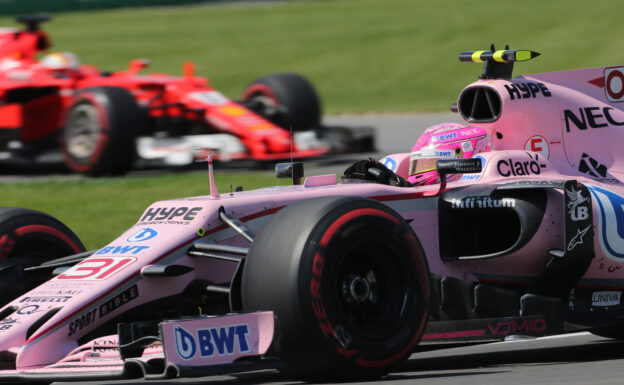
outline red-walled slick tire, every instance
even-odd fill
[[[326,197],[298,202],[281,210],[269,220],[254,240],[245,263],[242,280],[242,302],[244,311],[273,310],[277,318],[275,349],[284,363],[284,372],[308,380],[359,380],[376,378],[385,374],[408,357],[421,338],[427,320],[430,292],[428,267],[422,247],[409,225],[394,211],[379,202],[359,197]]]
[[[0,307],[24,293],[39,285],[51,277],[51,270],[44,270],[33,272],[24,272],[24,268],[41,264],[45,261],[85,251],[84,246],[76,235],[65,225],[51,216],[38,211],[20,208],[0,207]]]
[[[288,130],[292,128],[293,131],[304,131],[314,129],[320,126],[321,114],[321,104],[318,96],[312,84],[305,78],[300,75],[292,73],[279,73],[264,76],[250,83],[243,94],[243,101],[248,104],[261,106],[258,111],[276,124]],[[282,111],[275,114],[264,114],[268,111]]]
[[[66,118],[66,123],[61,138],[61,149],[67,166],[75,171],[93,176],[112,175],[123,174],[131,168],[136,157],[136,150],[135,139],[142,130],[145,118],[134,97],[126,89],[115,87],[94,87],[83,90],[76,95]]]

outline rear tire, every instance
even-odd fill
[[[407,358],[420,339],[427,319],[430,288],[428,268],[421,245],[407,223],[395,212],[381,203],[368,199],[352,197],[326,197],[298,202],[281,210],[270,219],[252,243],[243,271],[242,286],[242,302],[244,311],[273,310],[277,317],[275,348],[285,365],[283,372],[307,380],[362,380],[380,377]]]
[[[115,87],[92,87],[78,93],[69,111],[61,139],[61,149],[67,166],[74,171],[93,176],[114,175],[123,174],[131,168],[136,157],[136,150],[135,139],[142,130],[144,123],[144,116],[134,97],[126,89]]]
[[[50,270],[45,270],[34,272],[24,272],[23,268],[38,265],[45,261],[85,251],[84,247],[76,235],[65,225],[51,216],[38,211],[19,208],[0,207],[0,307],[51,278]]]
[[[312,84],[305,78],[300,75],[292,73],[280,73],[264,76],[254,81],[245,89],[242,101],[276,124],[288,130],[292,128],[295,132],[315,129],[320,126],[321,116],[321,104],[318,96]]]

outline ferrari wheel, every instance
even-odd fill
[[[51,277],[50,271],[32,272],[24,272],[24,268],[40,264],[45,261],[85,251],[84,247],[76,235],[65,225],[53,217],[38,211],[18,208],[0,207],[0,307],[4,305],[13,299],[39,285]]]
[[[264,76],[254,81],[245,90],[243,96],[243,102],[259,113],[283,128],[295,131],[304,131],[317,128],[320,124],[321,116],[321,107],[319,98],[313,86],[306,78],[294,73],[280,73]]]
[[[72,170],[94,176],[124,174],[132,165],[136,156],[135,138],[140,131],[144,123],[144,118],[140,109],[133,96],[125,89],[114,87],[97,87],[87,89],[77,94],[73,104],[69,111],[61,140],[61,147],[66,163]]]
[[[284,363],[284,372],[308,380],[372,379],[383,375],[407,358],[420,339],[427,319],[430,287],[428,269],[420,243],[409,226],[397,213],[380,203],[368,199],[352,197],[328,197],[299,202],[283,209],[270,219],[252,243],[244,268],[242,282],[242,302],[244,311],[273,310],[277,318],[275,349]]]

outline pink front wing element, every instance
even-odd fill
[[[312,187],[330,185],[335,185],[337,179],[336,174],[329,174],[325,175],[311,176],[306,178],[304,183],[304,187]]]
[[[272,312],[254,312],[256,313],[238,314],[189,320],[167,321],[161,323],[161,328],[166,359],[168,363],[190,366],[201,366],[230,363],[241,357],[248,356],[257,356],[265,353],[272,342],[273,336],[274,318]]]

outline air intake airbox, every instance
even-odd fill
[[[497,190],[498,185],[481,184],[451,189],[441,195],[438,206],[439,224],[440,254],[443,260],[473,259],[488,258],[506,255],[522,247],[532,238],[541,223],[546,207],[546,191],[542,189],[511,189]]]

